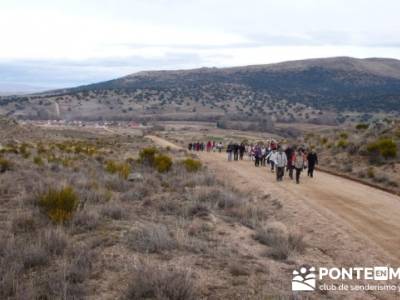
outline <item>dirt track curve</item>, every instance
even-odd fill
[[[274,174],[264,167],[256,168],[253,163],[247,160],[242,161],[228,162],[225,153],[211,153],[203,152],[198,155],[210,168],[226,178],[235,179],[240,184],[276,195],[280,199],[284,199],[286,205],[291,206],[298,215],[302,215],[304,221],[317,230],[319,225],[323,222],[335,228],[341,229],[337,235],[341,235],[340,231],[349,235],[337,239],[351,249],[351,241],[343,240],[349,238],[358,240],[367,247],[376,247],[379,253],[386,255],[384,260],[388,263],[400,263],[400,197],[353,181],[318,171],[314,179],[308,178],[303,171],[299,186],[285,177],[283,182],[276,182]],[[161,146],[168,146],[175,149],[181,148],[164,139],[154,136],[149,136],[153,141]],[[336,243],[332,243],[333,248]]]

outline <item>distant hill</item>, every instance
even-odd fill
[[[6,96],[9,95],[19,95],[35,93],[42,92],[48,90],[48,88],[42,87],[33,86],[21,84],[14,84],[0,83],[0,95]]]
[[[400,60],[378,58],[358,59],[346,57],[293,61],[274,64],[227,68],[204,68],[188,70],[140,72],[117,79],[70,89],[59,90],[26,97],[2,98],[2,109],[10,114],[25,117],[54,117],[59,110],[62,118],[126,118],[147,116],[167,119],[217,117],[226,114],[235,114],[242,117],[253,117],[261,114],[284,120],[317,119],[326,112],[351,111],[366,113],[387,112],[400,112]]]

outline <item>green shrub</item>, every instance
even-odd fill
[[[46,151],[48,151],[42,143],[38,143],[37,146],[37,153],[40,154],[44,154],[48,152]]]
[[[154,160],[154,167],[158,172],[163,173],[167,172],[171,169],[172,165],[172,160],[169,156],[162,154],[158,155],[157,155]]]
[[[374,178],[375,176],[374,168],[373,167],[369,167],[367,171],[367,176],[370,178]]]
[[[348,137],[348,133],[344,132],[341,132],[339,135],[340,138],[344,140],[346,140]]]
[[[348,146],[348,142],[346,140],[342,139],[338,141],[337,146],[337,147],[342,148],[346,148]]]
[[[142,149],[139,153],[139,160],[142,164],[146,164],[152,166],[153,166],[155,159],[156,155],[158,152],[158,150],[156,148],[152,147]]]
[[[118,163],[114,161],[110,160],[108,161],[107,161],[105,169],[106,171],[112,174],[117,174],[122,178],[126,180],[131,172],[131,165],[128,163]]]
[[[19,150],[17,146],[13,144],[7,144],[6,147],[5,147],[3,152],[6,153],[6,152],[11,153],[18,154],[19,152]]]
[[[67,186],[58,190],[56,189],[50,188],[46,193],[39,195],[38,204],[44,211],[51,220],[56,223],[63,223],[71,219],[72,216],[78,205],[79,201],[78,197],[72,187]]]
[[[0,173],[3,173],[7,171],[11,170],[12,166],[12,163],[8,160],[4,158],[0,157]]]
[[[361,124],[357,124],[356,127],[357,130],[364,130],[368,128],[369,127],[368,124],[360,123]]]
[[[380,155],[386,159],[393,158],[397,157],[397,146],[395,142],[388,138],[382,138],[377,141],[369,144],[367,146],[367,151],[368,151],[370,155]]]
[[[43,165],[43,161],[41,157],[39,156],[35,156],[33,160],[33,162],[37,165],[41,166]]]
[[[28,158],[30,155],[31,154],[28,149],[29,145],[25,143],[24,143],[22,144],[21,144],[19,148],[19,152],[24,158]]]
[[[188,172],[196,172],[200,170],[202,166],[201,162],[199,160],[195,160],[191,158],[188,158],[182,161],[182,162]]]

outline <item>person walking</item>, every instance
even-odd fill
[[[258,167],[259,167],[261,158],[261,149],[259,145],[256,145],[254,149],[255,162],[255,166]]]
[[[246,150],[245,144],[243,143],[241,143],[239,147],[239,156],[240,160],[243,160],[243,157]]]
[[[292,163],[296,171],[296,184],[299,184],[300,182],[300,175],[302,171],[305,166],[305,159],[303,151],[301,148],[298,148],[296,152],[295,152],[293,156]]]
[[[223,146],[222,142],[219,142],[217,145],[218,152],[221,153],[223,148]]]
[[[239,157],[239,146],[236,142],[235,144],[234,142],[233,147],[234,160],[237,161]]]
[[[313,173],[316,165],[318,165],[318,159],[317,154],[314,149],[311,149],[310,154],[309,152],[307,156],[308,168],[308,176],[312,178],[313,178]]]
[[[276,168],[276,175],[277,181],[282,181],[283,179],[285,167],[287,166],[287,158],[286,154],[283,150],[282,147],[279,147],[277,152],[274,157]]]
[[[266,158],[269,162],[271,166],[271,172],[274,172],[275,162],[275,157],[277,153],[275,149],[274,149],[270,151]]]
[[[228,155],[228,161],[232,161],[233,147],[233,146],[230,142],[227,147],[226,153],[227,151]]]
[[[293,163],[292,164],[293,160],[294,149],[290,146],[288,146],[285,151],[288,161],[286,171],[288,172],[290,179],[293,179],[293,168],[294,170]]]
[[[255,150],[253,145],[251,145],[249,151],[248,150],[249,156],[250,161],[253,161],[254,159]]]
[[[206,151],[209,152],[211,151],[212,144],[211,141],[208,141],[206,145]]]

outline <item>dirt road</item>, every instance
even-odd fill
[[[362,184],[325,173],[317,172],[315,179],[308,178],[303,171],[299,186],[285,177],[283,182],[276,182],[274,174],[264,167],[256,168],[252,162],[248,161],[228,162],[224,153],[211,153],[203,152],[198,155],[220,178],[236,182],[237,188],[244,188],[270,194],[283,202],[291,223],[312,235],[311,241],[324,253],[329,252],[331,256],[340,255],[344,257],[348,256],[346,263],[357,262],[363,257],[371,262],[379,262],[387,264],[395,264],[400,262],[400,253],[399,249],[400,241],[400,197]],[[159,137],[149,136],[153,141],[162,146],[168,146],[172,149],[181,148]]]

